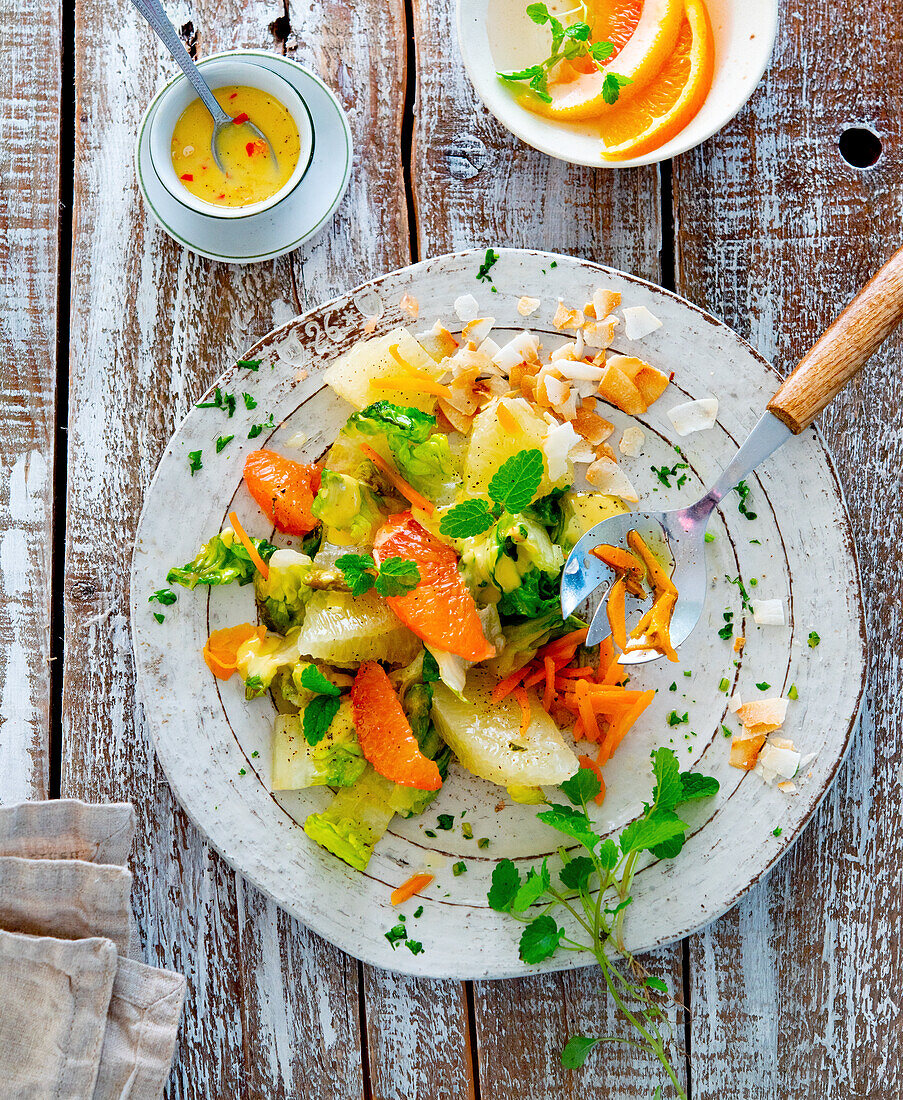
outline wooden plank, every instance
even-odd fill
[[[5,151],[4,183],[0,197],[0,302],[0,352],[4,366],[0,380],[0,451],[3,455],[0,482],[0,803],[47,797],[50,718],[50,600],[53,557],[53,500],[59,220],[59,153],[61,73],[61,5],[27,0],[22,4],[0,4],[0,35],[4,44],[4,63],[0,69],[0,145]]]
[[[899,758],[889,747],[900,744],[899,601],[901,579],[899,493],[899,413],[903,392],[899,368],[901,340],[897,335],[821,419],[845,487],[866,587],[867,624],[871,643],[869,711],[836,784],[792,852],[734,911],[691,940],[693,1081],[695,1094],[751,1100],[838,1100],[852,1096],[888,1097],[903,1094],[903,1057],[890,1037],[901,1023],[897,996],[903,965],[895,930],[902,920],[899,881]],[[768,80],[737,120],[695,153],[681,158],[674,174],[678,289],[722,317],[787,372],[853,294],[891,253],[902,235],[899,199],[903,170],[892,155],[865,173],[845,165],[836,148],[839,135],[850,123],[872,123],[891,149],[899,134],[899,78],[891,63],[886,17],[876,8],[849,9],[844,34],[863,45],[855,60],[834,52],[836,8],[821,0],[802,13],[787,9]]]
[[[660,281],[661,217],[657,169],[614,171],[571,166],[533,151],[501,128],[477,101],[454,48],[453,2],[424,3],[413,0],[418,72],[418,108],[415,119],[412,170],[420,255],[427,256],[462,247],[497,245],[537,248],[579,255]],[[515,981],[476,983],[473,993],[481,1097],[485,1100],[514,1096],[524,1100],[544,1100],[573,1093],[647,1097],[659,1078],[647,1062],[623,1047],[594,1054],[591,1063],[578,1077],[560,1067],[559,1054],[568,1035],[576,1032],[628,1034],[599,989],[598,970],[593,969]],[[650,962],[679,992],[683,986],[680,946],[662,952]],[[679,1063],[681,1056],[675,1045],[672,1053]]]
[[[131,797],[140,812],[135,898],[147,957],[188,974],[189,994],[169,1096],[189,1098],[227,1095],[345,1099],[365,1095],[360,1044],[359,967],[265,901],[207,847],[175,804],[158,767],[141,711],[133,706],[134,683],[126,616],[128,563],[141,500],[163,445],[190,404],[241,350],[312,298],[326,297],[347,284],[355,267],[396,265],[407,234],[403,202],[392,201],[400,171],[393,156],[383,152],[384,174],[354,186],[330,229],[293,258],[245,268],[212,264],[182,251],[149,223],[134,184],[129,155],[140,112],[158,81],[173,70],[151,34],[124,0],[89,0],[77,12],[76,65],[81,127],[73,269],[80,273],[72,304],[69,529],[67,560],[63,791],[88,798]],[[382,133],[385,150],[397,147],[398,120],[388,100],[363,94],[372,70],[399,85],[403,66],[393,39],[363,33],[359,18],[340,4],[309,7],[297,28],[327,79],[338,75],[366,171],[378,158],[368,146],[374,132]],[[170,9],[177,24],[189,22],[200,53],[240,44],[281,49],[289,28],[270,4],[233,2]],[[375,223],[367,209],[368,185],[383,191],[384,220]],[[107,27],[123,28],[112,51]]]

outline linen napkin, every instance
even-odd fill
[[[129,946],[131,873],[124,867],[134,834],[134,810],[128,805],[91,806],[74,799],[0,807],[0,1096],[5,1100],[117,1100],[158,1100],[169,1074],[185,989],[184,977],[123,957]]]

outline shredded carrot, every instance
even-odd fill
[[[654,697],[654,691],[639,692],[639,697],[627,711],[610,728],[603,744],[604,759],[603,764],[609,760],[620,743],[633,726],[642,713],[649,705]]]
[[[593,800],[596,804],[600,805],[604,799],[606,791],[606,787],[600,766],[596,761],[590,757],[582,754],[578,759],[581,766],[593,772],[599,780],[601,787],[599,794],[595,796]]]
[[[496,410],[497,419],[504,432],[512,436],[516,436],[520,435],[521,429],[516,419],[507,407],[500,402]]]
[[[588,628],[582,628],[563,636],[549,643],[540,650],[537,655],[553,655],[559,650],[573,644],[576,648],[586,640]]]
[[[391,905],[399,905],[406,901],[423,890],[433,881],[435,876],[429,873],[419,873],[413,875],[400,886],[391,892]]]
[[[523,684],[524,688],[534,687],[545,679],[544,665],[539,667],[531,668],[529,675],[524,679]]]
[[[247,551],[252,562],[260,573],[264,580],[267,580],[269,576],[269,569],[267,565],[263,560],[256,549],[239,520],[235,511],[229,513],[229,520],[237,537]]]
[[[600,644],[598,665],[596,675],[597,682],[601,682],[616,659],[615,654],[613,640],[609,637]]]
[[[413,375],[408,377],[386,377],[371,380],[371,384],[374,388],[381,389],[404,391],[413,391],[419,393],[429,394],[449,400],[452,395],[450,388],[437,382],[428,376]]]
[[[545,689],[543,697],[543,707],[548,712],[551,708],[555,693],[555,678],[556,668],[554,660],[549,657],[544,658],[545,678]]]
[[[626,586],[624,577],[620,576],[615,582],[610,591],[606,606],[606,611],[613,638],[615,643],[622,652],[627,648],[626,616],[625,596]]]
[[[594,675],[594,671],[589,665],[584,667],[572,668],[565,667],[558,670],[556,675],[566,679],[589,679]]]
[[[431,515],[434,511],[434,505],[424,497],[396,472],[379,454],[366,444],[361,444],[361,451],[382,471],[409,502],[416,507]]]
[[[579,714],[583,724],[584,736],[594,741],[599,741],[601,734],[589,697],[589,689],[586,680],[576,680],[575,685],[575,691]]]
[[[493,690],[492,695],[492,700],[497,703],[507,697],[523,680],[528,675],[531,670],[530,663],[510,674],[499,682]]]
[[[638,532],[630,530],[627,535],[627,541],[629,546],[645,564],[650,582],[653,586],[657,593],[664,592],[677,594],[676,588]]]
[[[532,717],[529,698],[523,686],[518,686],[513,689],[512,693],[521,707],[522,717],[520,728],[521,736],[525,735],[530,725]]]

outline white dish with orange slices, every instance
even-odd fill
[[[504,249],[446,255],[382,277],[284,325],[254,346],[187,417],[162,457],[138,528],[131,583],[131,616],[139,688],[167,778],[194,821],[224,857],[248,879],[323,936],[369,963],[420,975],[465,978],[503,977],[587,964],[586,955],[565,954],[531,966],[519,958],[519,927],[486,901],[499,860],[557,862],[561,837],[537,819],[537,806],[516,802],[502,775],[480,777],[453,760],[441,787],[422,813],[392,819],[360,870],[311,840],[304,821],[327,813],[336,793],[327,786],[275,790],[277,694],[247,690],[254,675],[214,678],[201,653],[216,630],[258,620],[253,584],[201,587],[158,599],[171,566],[194,560],[200,546],[227,527],[297,552],[301,541],[277,531],[243,477],[247,455],[265,450],[303,464],[321,463],[361,401],[350,404],[328,384],[340,356],[402,328],[436,352],[428,333],[438,317],[461,344],[472,335],[505,369],[487,373],[482,413],[512,399],[516,413],[533,390],[518,358],[528,329],[560,367],[535,383],[548,402],[545,435],[535,439],[551,478],[549,439],[563,437],[558,419],[577,424],[567,408],[563,378],[581,390],[602,360],[609,398],[621,406],[635,401],[635,416],[596,398],[599,414],[615,428],[607,440],[618,462],[576,443],[565,462],[599,464],[588,480],[665,507],[693,498],[748,433],[761,401],[777,389],[778,377],[752,349],[718,321],[673,294],[625,274],[565,256]],[[715,580],[701,624],[680,648],[680,664],[656,663],[631,674],[631,687],[649,704],[604,768],[607,797],[589,810],[597,831],[616,833],[638,817],[652,787],[650,752],[669,746],[687,770],[718,778],[719,792],[687,808],[688,835],[679,860],[648,857],[638,864],[625,934],[632,950],[648,950],[692,931],[727,909],[791,844],[824,794],[843,756],[858,711],[864,671],[861,605],[847,519],[830,460],[815,432],[806,432],[777,468],[766,465],[712,529],[709,566]],[[807,758],[791,791],[767,772],[733,768],[725,727],[741,734],[732,706],[773,697],[782,701],[781,743],[769,757],[776,773],[796,747]],[[433,720],[465,757],[468,716],[447,690],[433,698]],[[667,416],[681,403],[718,398],[717,422],[684,438]],[[435,374],[434,393],[443,394],[449,365],[441,359],[408,372],[412,380]],[[395,908],[390,893],[418,873],[430,877],[417,896]],[[386,935],[404,913],[416,952]],[[645,389],[661,372],[670,382],[646,410]],[[375,654],[392,677],[412,655]],[[564,729],[560,760],[587,750]],[[781,604],[781,616],[752,616],[756,600]],[[511,699],[497,710],[497,721],[523,721]],[[467,439],[450,447],[471,474]],[[334,678],[343,693],[357,675],[353,667]],[[388,367],[394,387],[406,372],[397,359]],[[588,324],[590,302],[610,314]],[[506,767],[522,748],[510,742]],[[547,705],[533,693],[534,714]],[[386,561],[377,535],[377,565]],[[514,439],[511,453],[529,445]]]
[[[545,10],[565,28],[586,24],[590,35],[578,40],[597,47],[598,65],[578,46],[580,57],[546,66],[536,94],[530,91],[530,79],[503,80],[498,73],[527,73],[552,57],[552,26],[539,5],[519,0],[458,0],[457,23],[459,43],[466,70],[481,100],[502,124],[535,149],[569,162],[599,167],[629,167],[667,160],[703,142],[737,114],[765,72],[776,36],[778,8],[776,0],[554,0]],[[602,89],[609,72],[630,81],[608,89]],[[566,37],[564,49],[576,41]]]

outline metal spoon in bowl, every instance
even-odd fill
[[[708,589],[704,537],[710,516],[724,497],[744,478],[792,436],[800,434],[854,376],[903,319],[903,248],[899,249],[860,292],[802,360],[768,404],[767,410],[710,491],[690,507],[664,512],[630,513],[606,519],[586,532],[572,550],[564,566],[561,583],[562,614],[566,617],[596,590],[613,582],[613,571],[588,551],[601,544],[624,545],[628,532],[634,529],[652,547],[665,539],[674,562],[673,579],[678,595],[670,628],[671,645],[676,648],[690,635],[701,615]],[[598,644],[610,635],[604,598],[595,611],[587,636],[587,644]],[[639,649],[620,656],[620,664],[642,664],[663,656],[657,649]]]
[[[132,0],[133,5],[144,17],[179,65],[213,118],[214,126],[211,144],[211,151],[215,164],[226,175],[226,170],[221,159],[218,146],[222,134],[227,127],[236,125],[234,117],[228,115],[219,104],[164,11],[161,0]],[[266,144],[274,169],[277,165],[275,153],[269,140],[254,123],[248,121],[238,124],[246,127]]]

